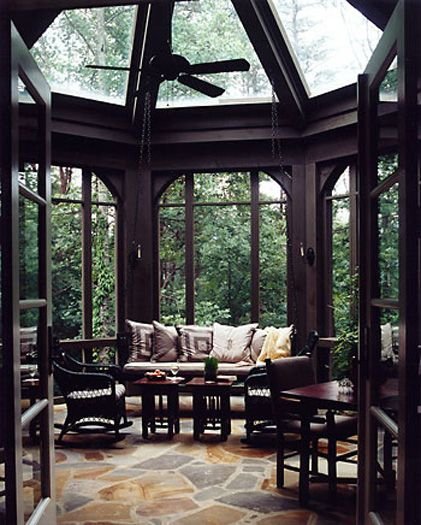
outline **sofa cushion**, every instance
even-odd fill
[[[266,328],[267,335],[260,354],[257,359],[257,363],[264,363],[266,359],[276,359],[290,356],[291,352],[291,336],[293,333],[294,325],[290,325],[289,327],[281,328],[270,327]]]
[[[217,358],[219,362],[238,363],[251,363],[250,350],[250,345],[253,334],[257,327],[257,323],[253,323],[236,327],[214,323],[213,326],[213,348],[210,355]]]
[[[180,352],[179,361],[199,361],[201,362],[208,356],[212,349],[212,341],[213,331],[212,327],[192,325],[178,326],[177,328],[179,335],[179,342]]]
[[[151,361],[153,362],[166,361],[177,361],[178,357],[178,336],[176,328],[173,326],[165,326],[157,321],[153,321],[154,333],[154,340],[153,351]]]
[[[250,348],[250,352],[251,358],[255,363],[258,357],[261,353],[264,342],[266,338],[267,334],[266,330],[259,328],[257,328],[253,334],[251,343]]]
[[[137,362],[127,363],[123,369],[124,373],[128,376],[132,376],[137,378],[143,376],[145,372],[152,371],[159,369],[165,371],[170,375],[170,372],[173,362],[147,362]],[[236,375],[237,377],[244,378],[248,375],[249,371],[255,366],[253,363],[249,364],[239,363],[219,363],[218,368],[218,374],[223,375]],[[188,362],[178,362],[179,368],[178,376],[181,377],[203,376],[204,370],[204,362],[190,361]]]
[[[126,320],[126,325],[130,335],[129,344],[129,351],[128,362],[143,361],[149,361],[152,355],[153,339],[154,328],[152,324],[149,324]]]

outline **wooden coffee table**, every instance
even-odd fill
[[[148,431],[155,433],[157,428],[166,428],[169,440],[173,437],[174,433],[179,433],[180,429],[179,414],[178,384],[184,380],[180,377],[172,380],[167,379],[159,380],[150,380],[145,377],[132,383],[139,388],[142,401],[142,438],[148,439]],[[166,404],[165,402],[164,397],[166,397]]]
[[[231,429],[230,392],[234,380],[219,380],[212,382],[205,382],[204,377],[195,377],[186,384],[186,388],[192,393],[193,401],[193,424],[194,440],[200,439],[200,434],[204,433],[206,429],[220,430],[221,434],[221,440],[225,441],[230,433]]]

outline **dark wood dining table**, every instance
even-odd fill
[[[300,401],[301,429],[300,463],[299,482],[299,498],[300,504],[304,506],[308,504],[309,494],[310,470],[309,466],[310,460],[310,420],[316,409],[323,409],[332,412],[339,410],[357,411],[357,395],[352,391],[348,393],[339,393],[338,381],[329,381],[331,382],[318,383],[285,391],[282,391],[280,395],[284,398]]]

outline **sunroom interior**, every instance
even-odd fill
[[[342,510],[340,498],[326,508],[271,507],[269,514],[251,506],[257,524],[281,519],[288,508],[294,523],[420,523],[421,511],[418,499],[421,475],[419,444],[420,255],[419,90],[419,5],[409,0],[139,0],[16,0],[5,8],[1,23],[1,95],[2,322],[1,399],[3,470],[1,519],[6,523],[24,523],[31,517],[46,523],[101,523],[82,511],[86,502],[71,504],[65,493],[63,475],[53,465],[66,460],[54,454],[54,390],[50,361],[52,348],[59,346],[86,361],[116,360],[117,337],[127,331],[127,320],[148,324],[157,321],[165,326],[257,323],[260,328],[294,326],[293,354],[303,347],[311,329],[320,334],[313,360],[319,382],[340,378],[340,342],[356,344],[358,411],[358,483],[344,496],[351,509]],[[170,523],[174,513],[181,524],[207,519],[205,504],[193,508],[183,502],[179,516],[163,498],[152,511],[111,518],[106,523]],[[21,381],[22,333],[38,326],[36,368],[41,390],[33,400]],[[25,503],[35,468],[28,474],[26,437],[33,438],[34,427],[38,427],[39,463],[46,467],[40,489],[29,506]],[[211,509],[222,523],[240,522],[246,517],[227,496]],[[394,479],[385,483],[379,449],[386,435],[391,444]],[[381,402],[381,388],[386,379],[394,381],[394,410],[385,410]],[[147,457],[154,457],[153,442],[148,442]],[[143,458],[139,436],[137,463]],[[297,501],[297,491],[285,499]],[[87,448],[94,454],[95,440]],[[260,456],[248,456],[257,464]]]

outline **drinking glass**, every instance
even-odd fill
[[[176,364],[175,364],[171,366],[170,370],[172,374],[172,378],[171,379],[175,380],[176,378],[176,376],[179,370],[179,366]]]

